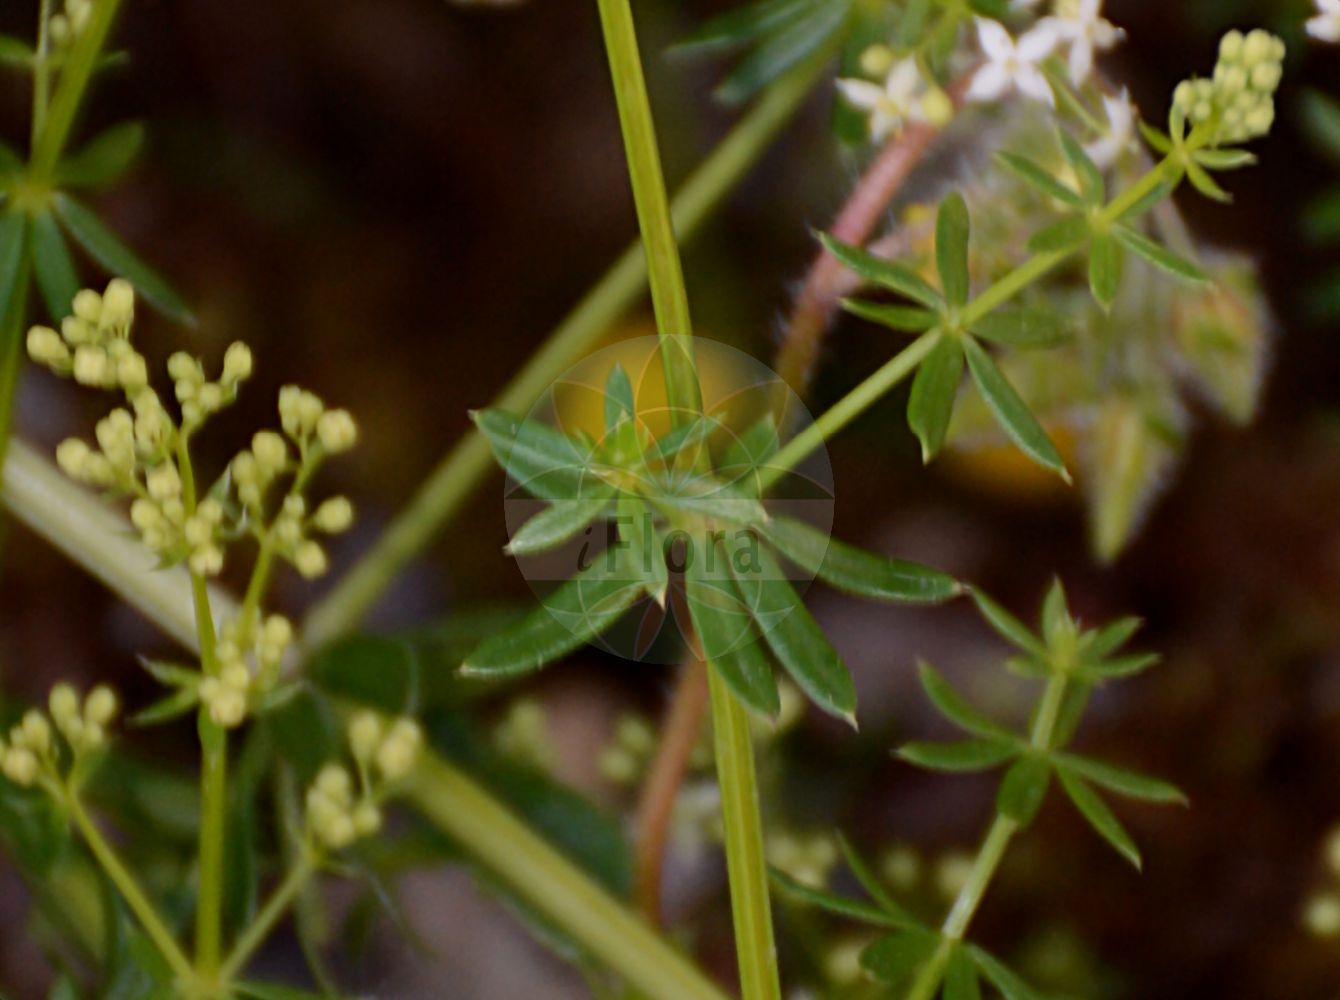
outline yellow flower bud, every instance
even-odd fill
[[[180,496],[182,487],[181,480],[175,465],[170,462],[164,462],[150,470],[146,476],[146,484],[149,494],[152,498],[161,502],[167,499]]]
[[[331,454],[338,454],[353,447],[357,439],[357,427],[351,415],[345,409],[327,411],[321,415],[316,425],[317,435],[323,447]]]
[[[3,763],[3,770],[6,777],[13,783],[22,787],[30,787],[37,778],[39,767],[38,759],[31,751],[21,748],[11,748],[4,754]]]
[[[90,289],[83,289],[76,293],[72,301],[72,311],[76,317],[88,323],[96,325],[101,321],[103,306],[102,297],[96,292]]]
[[[83,385],[93,387],[101,387],[106,380],[109,370],[109,363],[106,353],[102,348],[90,345],[81,345],[75,350],[73,362],[73,375],[76,381]]]
[[[327,571],[328,561],[325,552],[317,542],[308,541],[301,544],[297,549],[293,558],[294,565],[303,576],[308,579],[313,579],[322,575]]]
[[[336,803],[348,804],[352,800],[353,782],[350,774],[345,768],[337,764],[327,764],[320,770],[313,787]]]
[[[328,534],[338,534],[348,530],[353,522],[354,514],[351,502],[346,497],[334,497],[323,502],[316,511],[313,517],[313,523],[317,529]]]
[[[351,751],[355,759],[365,764],[371,760],[380,744],[383,736],[383,727],[381,722],[373,712],[358,712],[350,722],[347,733]]]
[[[227,382],[236,382],[246,380],[251,376],[253,368],[253,360],[251,350],[246,344],[239,342],[234,342],[227,350],[224,357],[222,379]]]
[[[272,431],[259,431],[252,438],[252,453],[262,472],[271,476],[283,470],[289,459],[288,446],[281,435]]]
[[[220,573],[223,567],[223,551],[217,546],[210,544],[199,547],[192,552],[189,558],[190,570],[199,576],[214,576]]]
[[[99,726],[105,726],[111,723],[117,713],[118,705],[115,693],[107,685],[98,685],[86,698],[84,709],[85,720]]]
[[[26,344],[29,357],[37,363],[53,366],[68,363],[72,357],[66,344],[55,330],[45,326],[34,326],[28,331]]]
[[[45,754],[49,748],[51,735],[50,726],[45,716],[39,711],[31,708],[23,717],[21,725],[24,745],[29,749],[38,754]]]
[[[71,478],[79,479],[83,478],[83,471],[91,450],[87,443],[79,439],[71,438],[62,442],[56,449],[56,460],[59,467]]]
[[[114,278],[108,284],[102,298],[102,323],[109,325],[121,326],[131,323],[134,314],[135,294],[133,286],[123,278]]]
[[[378,832],[382,824],[382,816],[380,811],[372,802],[361,802],[355,810],[352,816],[352,821],[355,833],[359,837],[368,837]]]
[[[64,731],[69,722],[77,718],[79,714],[79,700],[78,695],[72,685],[62,682],[53,687],[48,697],[48,707],[52,718],[58,727]]]

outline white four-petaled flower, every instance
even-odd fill
[[[1125,152],[1136,145],[1134,136],[1135,110],[1127,91],[1124,87],[1117,96],[1103,96],[1103,103],[1108,120],[1108,129],[1104,135],[1085,147],[1086,154],[1103,170],[1110,168]]]
[[[1315,0],[1318,14],[1309,20],[1306,25],[1308,33],[1313,37],[1323,42],[1332,43],[1340,42],[1340,0]]]
[[[1102,16],[1102,0],[1065,0],[1056,5],[1057,13],[1039,22],[1054,32],[1061,42],[1070,46],[1069,67],[1072,80],[1076,85],[1082,84],[1092,72],[1096,52],[1112,48],[1126,36],[1124,30],[1114,25]]]
[[[999,99],[1012,88],[1026,96],[1054,106],[1054,96],[1039,63],[1055,49],[1061,40],[1054,26],[1041,22],[1016,41],[999,22],[977,17],[976,22],[980,46],[987,61],[975,74],[965,96],[969,101],[989,101]]]
[[[923,118],[922,101],[926,87],[915,60],[907,59],[895,64],[889,72],[883,85],[860,79],[841,79],[837,81],[838,88],[849,103],[870,114],[870,134],[874,141],[881,141],[898,132],[907,121]]]

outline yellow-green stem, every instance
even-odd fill
[[[292,904],[295,898],[316,870],[316,863],[310,852],[304,850],[296,863],[240,937],[221,966],[218,975],[218,982],[225,988],[236,976],[245,971],[246,965],[265,941]]]
[[[758,799],[751,733],[747,710],[733,695],[713,665],[708,668],[715,751],[726,840],[727,862],[737,955],[743,998],[780,998],[761,816]]]
[[[52,0],[40,0],[39,9],[39,20],[33,79],[33,102],[31,128],[31,147],[35,148],[44,125],[49,99],[50,69],[49,65],[50,45],[50,24]]]
[[[457,515],[477,486],[495,466],[487,440],[473,429],[451,449],[370,551],[314,607],[304,623],[303,634],[309,648],[317,648],[356,627],[401,569]],[[681,188],[672,205],[672,221],[682,240],[695,232],[729,192],[733,189],[809,94],[833,52],[830,46],[774,84]],[[489,405],[516,412],[527,411],[560,373],[577,361],[636,300],[646,287],[648,262],[639,244],[630,245],[613,266],[550,335],[542,347]]]
[[[134,877],[85,811],[77,795],[71,792],[66,798],[70,815],[95,858],[104,870],[148,936],[183,985],[192,983],[195,978],[193,967],[172,934]]]
[[[921,969],[904,1000],[934,1000],[954,950],[963,939],[990,885],[1019,826],[1012,818],[998,812],[975,858],[968,877],[958,894],[941,928],[941,941],[936,951]],[[1050,677],[1035,716],[1030,735],[1030,745],[1034,751],[1045,752],[1050,749],[1067,686],[1065,674],[1056,673]]]

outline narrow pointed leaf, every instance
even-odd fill
[[[831,255],[861,277],[886,289],[900,293],[930,309],[937,310],[943,305],[940,295],[930,284],[908,268],[839,241],[826,234],[820,234],[821,243]]]
[[[101,187],[119,178],[131,164],[142,147],[145,131],[141,122],[126,122],[105,130],[56,166],[55,181],[62,187]]]
[[[1049,645],[1054,645],[1063,632],[1073,629],[1073,620],[1069,612],[1068,601],[1063,583],[1059,577],[1054,577],[1044,598],[1041,615],[1041,628],[1044,639]]]
[[[672,54],[688,54],[721,50],[746,44],[770,33],[796,19],[813,5],[813,0],[763,0],[763,2],[747,3],[710,19],[697,28],[674,47]]]
[[[532,672],[597,638],[612,626],[643,594],[642,582],[630,580],[627,569],[600,554],[588,568],[547,596],[541,606],[517,624],[486,640],[469,655],[461,668],[462,676],[500,678]]]
[[[759,547],[757,569],[746,572],[736,560],[730,562],[740,590],[769,646],[783,667],[817,706],[855,726],[856,691],[849,672],[836,651],[816,623],[766,547]]]
[[[133,285],[137,293],[167,317],[178,322],[194,325],[195,319],[183,300],[160,275],[136,255],[91,211],[68,195],[61,193],[54,197],[55,208],[68,232],[95,260],[111,274],[123,277]]]
[[[928,464],[938,455],[943,445],[962,379],[964,363],[964,351],[959,337],[941,334],[935,346],[919,367],[910,391],[907,415],[909,425],[921,443],[923,462]]]
[[[919,678],[926,695],[944,717],[965,731],[991,741],[1015,741],[1014,735],[970,705],[954,688],[945,677],[929,664],[923,662],[919,666]]]
[[[579,533],[604,513],[609,505],[614,490],[608,488],[604,496],[551,500],[549,506],[526,521],[511,538],[504,550],[510,555],[517,556],[534,554],[556,548]]]
[[[734,105],[748,100],[774,80],[780,77],[820,48],[841,28],[849,13],[850,0],[828,0],[811,7],[802,17],[770,36],[746,56],[716,91],[717,99]]]
[[[1141,218],[1167,197],[1173,191],[1173,185],[1163,180],[1123,212],[1119,218],[1121,222],[1131,222]]]
[[[1118,225],[1114,230],[1116,237],[1121,243],[1156,267],[1173,276],[1194,283],[1207,283],[1211,280],[1208,274],[1194,264],[1128,226]]]
[[[1012,347],[1024,349],[1056,347],[1072,339],[1073,330],[1067,321],[1055,311],[1041,308],[1007,306],[990,313],[973,325],[972,333],[987,340]]]
[[[1145,140],[1155,151],[1165,155],[1171,151],[1173,147],[1170,139],[1166,134],[1142,121],[1138,124],[1140,131]]]
[[[780,698],[771,665],[761,647],[756,625],[733,580],[727,572],[709,573],[704,568],[705,559],[699,558],[690,563],[686,575],[686,596],[691,618],[705,659],[717,669],[732,691],[747,707],[769,718],[775,718],[780,709]],[[717,558],[724,561],[726,554],[717,548]]]
[[[1080,215],[1069,215],[1049,225],[1034,234],[1027,243],[1027,250],[1036,253],[1060,251],[1070,249],[1079,245],[1089,236],[1090,227],[1086,218]]]
[[[1060,454],[1028,407],[1009,383],[988,353],[972,337],[964,337],[963,344],[969,367],[978,388],[1000,426],[1022,451],[1039,464],[1055,472],[1068,482],[1069,476]]]
[[[1111,623],[1091,633],[1082,649],[1084,655],[1098,659],[1105,658],[1126,645],[1143,624],[1139,617],[1127,616]]]
[[[915,742],[907,744],[897,750],[897,756],[911,764],[931,770],[959,773],[984,771],[993,769],[1016,756],[1020,750],[1017,745],[998,740],[981,739],[944,743]]]
[[[1107,659],[1100,662],[1084,665],[1079,671],[1094,681],[1107,681],[1123,679],[1138,675],[1160,662],[1161,656],[1156,653],[1147,653]]]
[[[1195,161],[1209,170],[1234,170],[1253,166],[1258,162],[1258,158],[1252,153],[1246,150],[1236,149],[1202,149],[1195,154]]]
[[[770,868],[771,879],[786,893],[829,913],[874,926],[901,929],[904,925],[878,907],[812,887],[798,881],[776,868]]]
[[[762,494],[762,483],[758,473],[779,450],[780,444],[775,422],[769,414],[754,423],[742,434],[732,440],[722,457],[717,472],[732,486],[748,496],[759,498]]]
[[[1066,794],[1093,829],[1138,870],[1142,867],[1141,857],[1137,846],[1107,805],[1084,781],[1065,768],[1060,768],[1057,773]]]
[[[615,364],[607,378],[604,390],[604,414],[606,433],[612,433],[622,420],[633,418],[635,411],[633,387],[626,372],[621,364]]]
[[[1092,686],[1078,678],[1067,686],[1055,723],[1050,746],[1053,751],[1069,744],[1079,727],[1092,695]]]
[[[1226,204],[1231,203],[1233,197],[1220,186],[1206,170],[1194,161],[1185,165],[1188,179],[1196,190],[1213,200]]]
[[[1186,797],[1177,787],[1166,781],[1099,761],[1073,754],[1058,754],[1055,759],[1067,769],[1092,783],[1125,797],[1156,803],[1185,805],[1189,802]]]
[[[917,928],[926,929],[924,925],[913,917],[909,912],[890,895],[867,861],[851,844],[846,837],[839,834],[838,839],[840,848],[851,872],[861,886],[887,915],[896,921],[896,926],[907,928]]]
[[[777,517],[765,528],[767,537],[789,560],[840,591],[872,599],[912,603],[931,603],[950,599],[961,592],[961,586],[949,575],[913,562],[883,557],[830,538],[827,534],[793,518]]]
[[[1047,196],[1077,209],[1085,207],[1085,201],[1081,195],[1053,176],[1049,172],[1032,160],[1009,152],[998,152],[995,157],[1002,166]]]
[[[7,314],[13,297],[17,289],[19,277],[21,273],[26,240],[27,220],[25,216],[17,213],[0,214],[0,315]]]
[[[997,796],[997,810],[1023,827],[1032,822],[1043,802],[1050,783],[1051,767],[1046,759],[1037,755],[1027,755],[1018,759],[1004,774]]]
[[[180,688],[132,716],[129,721],[133,725],[139,727],[158,725],[171,721],[192,712],[200,702],[198,688],[193,686]]]
[[[1006,1000],[1043,1000],[1043,996],[1030,987],[1019,976],[983,948],[967,944],[966,948],[974,963],[988,981],[998,990]]]
[[[970,225],[969,213],[965,200],[960,192],[954,191],[941,202],[937,215],[936,240],[936,253],[937,267],[946,299],[951,305],[960,306],[966,304],[970,291],[969,255]]]
[[[57,321],[71,314],[73,296],[80,290],[73,260],[56,220],[50,212],[43,212],[31,218],[29,225],[29,238],[35,276],[51,317]]]
[[[165,686],[172,687],[195,686],[201,678],[201,673],[198,669],[182,665],[144,657],[139,657],[140,665],[155,679]]]
[[[1122,256],[1121,245],[1111,234],[1094,234],[1090,249],[1089,280],[1091,291],[1096,302],[1105,310],[1110,310],[1118,292],[1122,275]]]
[[[904,931],[880,938],[863,951],[860,958],[861,965],[869,973],[882,982],[896,985],[904,981],[920,968],[930,957],[939,943],[939,935],[928,931]]]
[[[1102,172],[1077,141],[1066,130],[1061,130],[1059,134],[1063,153],[1075,172],[1080,186],[1080,192],[1085,202],[1092,206],[1102,205],[1105,200],[1105,185]]]
[[[490,409],[471,413],[473,420],[488,440],[498,462],[512,479],[528,492],[540,499],[576,499],[595,485],[593,478],[586,472],[586,456],[582,454],[575,442],[559,431],[537,421],[519,418],[503,410]]]
[[[916,307],[883,304],[848,298],[841,301],[842,308],[849,313],[856,316],[901,332],[919,333],[929,329],[937,323],[939,318],[938,314],[929,310]]]
[[[952,954],[946,970],[943,996],[944,1000],[981,1000],[981,993],[976,966],[966,952],[961,948],[956,948]]]
[[[635,574],[643,579],[648,593],[657,604],[664,607],[668,588],[668,568],[665,561],[663,542],[659,534],[652,512],[643,501],[633,497],[621,496],[618,501],[617,527],[621,541],[627,544],[626,564],[632,567]]]

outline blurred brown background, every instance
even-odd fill
[[[193,348],[213,357],[238,336],[255,347],[259,373],[240,407],[209,435],[221,463],[240,433],[270,418],[274,389],[294,378],[360,415],[364,444],[328,478],[360,506],[360,528],[337,547],[337,567],[364,548],[467,423],[631,237],[634,225],[593,3],[533,0],[513,8],[458,7],[435,0],[305,0],[237,5],[216,0],[131,0],[116,36],[133,60],[102,81],[82,131],[133,116],[150,124],[148,152],[127,182],[99,202],[109,221],[183,290],[202,316]],[[1340,812],[1340,367],[1336,328],[1305,309],[1305,293],[1326,262],[1297,235],[1304,204],[1340,174],[1300,132],[1296,98],[1304,84],[1340,93],[1340,52],[1298,49],[1291,59],[1277,132],[1261,149],[1262,166],[1232,177],[1234,209],[1184,199],[1198,232],[1261,260],[1279,319],[1277,355],[1262,419],[1246,434],[1203,421],[1186,465],[1132,550],[1111,570],[1088,560],[1078,503],[1027,500],[937,471],[923,473],[896,401],[887,401],[833,445],[840,535],[933,562],[982,582],[1020,611],[1031,611],[1052,573],[1062,573],[1083,616],[1140,613],[1151,623],[1141,642],[1167,654],[1159,670],[1097,702],[1082,739],[1087,748],[1175,779],[1192,797],[1191,811],[1122,810],[1147,857],[1143,878],[1127,870],[1063,807],[1048,807],[982,910],[979,939],[1006,952],[1081,956],[1096,972],[1085,995],[1167,998],[1325,998],[1340,992],[1340,944],[1312,939],[1298,925],[1303,900],[1324,882],[1318,846]],[[959,676],[983,670],[988,641],[967,611],[891,612],[822,595],[815,606],[859,676],[864,734],[860,744],[816,722],[801,732],[790,788],[803,822],[844,828],[869,845],[896,838],[926,847],[972,846],[991,808],[987,785],[921,776],[887,761],[886,747],[927,725],[910,664],[922,654]],[[779,141],[687,256],[701,330],[766,359],[783,309],[814,248],[809,231],[832,217],[857,169],[829,140],[826,94]],[[145,692],[132,653],[163,648],[150,629],[36,538],[11,531],[0,586],[0,674],[7,697],[38,698],[55,677],[118,678],[132,697]],[[368,987],[388,996],[491,998],[585,995],[581,980],[526,939],[505,913],[456,871],[414,881],[406,899],[435,957],[387,940]],[[1222,28],[1298,21],[1305,3],[1111,0],[1108,12],[1131,36],[1107,66],[1151,110],[1189,68],[1209,66]],[[525,596],[515,565],[499,555],[505,532],[495,483],[382,604],[374,624],[381,629],[442,617],[469,600]],[[724,1],[637,3],[669,177],[681,178],[733,121],[708,95],[722,67],[661,59],[663,48]],[[618,703],[632,701],[652,712],[670,675],[601,665],[544,680],[569,777],[599,790],[589,762]],[[88,427],[104,401],[30,371],[21,395],[20,433],[45,446]],[[40,957],[24,942],[21,895],[0,857],[0,985],[25,998],[43,981]],[[889,354],[888,339],[851,325],[834,333],[812,402],[818,410]],[[0,134],[27,135],[27,86],[7,76],[0,92]],[[179,347],[181,334],[154,317],[138,334],[152,358]],[[0,30],[29,35],[37,4],[6,3]],[[285,578],[279,599],[296,613],[311,589]]]

